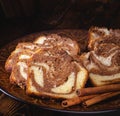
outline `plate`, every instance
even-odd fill
[[[87,30],[72,30],[68,29],[70,30],[57,30],[41,32],[30,34],[26,36],[19,38],[0,49],[0,90],[7,95],[21,102],[22,102],[37,106],[40,108],[42,108],[57,111],[61,112],[76,113],[82,114],[85,113],[101,113],[106,112],[119,111],[120,109],[120,96],[117,96],[113,98],[99,103],[94,105],[87,108],[83,108],[82,106],[78,105],[73,106],[68,108],[62,108],[59,101],[44,99],[29,97],[31,96],[26,95],[25,91],[20,88],[17,86],[13,85],[9,83],[9,78],[10,74],[6,72],[4,68],[5,62],[9,55],[10,55],[11,51],[13,51],[18,43],[21,42],[30,42],[34,40],[36,38],[41,35],[47,35],[52,33],[57,34],[61,36],[64,36],[72,38],[77,40],[80,45],[82,48],[82,50],[85,50],[87,43]]]

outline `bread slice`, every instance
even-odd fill
[[[60,98],[72,98],[77,96],[75,91],[78,89],[83,88],[85,85],[88,79],[88,73],[86,69],[82,66],[80,62],[77,61],[72,57],[65,51],[63,50],[59,50],[58,48],[54,48],[54,49],[51,48],[47,50],[41,50],[35,54],[33,56],[30,61],[29,68],[29,76],[27,80],[26,93],[29,95],[35,96],[39,96],[50,97],[59,99]]]
[[[23,89],[27,88],[26,87],[26,83],[28,76],[28,67],[27,63],[23,60],[24,61],[18,61],[13,67],[10,77],[10,81],[11,83],[19,86]]]
[[[5,64],[5,69],[9,72],[11,72],[10,78],[10,82],[13,84],[15,84],[19,86],[24,89],[25,89],[27,77],[28,77],[28,67],[27,63],[31,56],[39,49],[38,45],[37,45],[33,43],[29,43],[25,42],[27,43],[23,42],[25,43],[19,43],[15,49],[8,58]]]
[[[120,81],[120,46],[118,46],[112,43],[113,44],[109,43],[105,43],[103,44],[99,44],[99,46],[94,50],[89,52],[82,55],[81,58],[83,62],[83,63],[87,70],[88,70],[90,79],[94,86],[100,86],[108,84],[119,83]]]
[[[7,72],[11,72],[12,70],[12,66],[13,68],[14,64],[17,64],[15,63],[21,59],[29,59],[30,58],[30,54],[31,55],[40,48],[39,47],[39,46],[35,44],[28,42],[24,42],[22,43],[18,43],[18,44],[15,49],[10,55],[8,58],[5,63],[5,68]]]
[[[93,27],[89,29],[89,31],[88,36],[89,34],[88,42],[88,46],[89,50],[94,50],[94,48],[98,48],[96,47],[100,45],[98,44],[105,43],[113,43],[119,46],[120,46],[120,30],[118,29],[113,29],[115,30],[111,29],[108,29],[103,27],[99,28],[101,27]]]
[[[37,38],[36,39],[34,42],[35,43],[41,45],[41,47],[49,48],[58,47],[60,49],[61,49],[65,50],[68,54],[74,56],[72,55],[76,55],[80,53],[80,48],[77,42],[76,41],[66,37],[62,37],[57,34],[48,34],[50,35],[41,36]]]
[[[52,48],[55,47],[59,49],[60,50],[64,50],[68,53],[72,54],[73,55],[77,55],[79,51],[79,49],[78,44],[74,41],[68,38],[62,38],[59,36],[55,34],[50,34],[52,35],[44,36],[44,37],[42,36],[36,39],[33,43],[27,42],[19,43],[16,47],[15,49],[11,54],[6,61],[5,66],[6,71],[11,72],[10,78],[10,82],[14,84],[16,84],[22,88],[25,89],[26,85],[26,81],[28,76],[28,68],[29,68],[27,63],[32,56],[33,55],[34,55],[37,50],[45,49],[48,50],[48,48]]]
[[[29,66],[28,68],[28,63],[27,63],[34,53],[33,53],[28,50],[24,50],[20,52],[18,53],[20,54],[16,54],[12,57],[15,58],[10,60],[14,60],[11,62],[13,63],[11,69],[12,67],[11,71],[12,69],[10,77],[10,82],[13,84],[15,84],[19,86],[23,89],[25,89],[26,85],[26,81],[28,77],[28,70]]]

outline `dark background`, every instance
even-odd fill
[[[71,29],[89,29],[89,27],[94,26],[101,26],[111,28],[120,28],[120,4],[119,0],[0,0],[0,47],[19,37],[23,36],[30,33],[39,32],[44,30],[59,29],[66,29],[64,28]]]

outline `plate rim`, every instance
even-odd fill
[[[63,109],[59,109],[51,108],[43,106],[41,106],[37,104],[32,103],[28,101],[24,100],[13,95],[7,91],[5,90],[0,86],[0,91],[4,93],[4,94],[17,101],[20,102],[30,105],[34,105],[36,107],[47,110],[60,112],[65,113],[81,114],[97,114],[108,113],[118,111],[120,111],[120,109],[119,108],[113,109],[103,110],[89,111],[75,111]]]

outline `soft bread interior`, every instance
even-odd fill
[[[89,76],[91,81],[94,86],[100,86],[109,84],[120,83],[120,73],[115,74],[111,75],[102,75],[90,73]]]
[[[39,51],[31,57],[32,58],[28,61],[30,62],[29,69],[29,75],[27,80],[26,93],[30,95],[41,96],[45,96],[55,98],[62,98],[66,99],[75,97],[76,96],[76,90],[84,87],[88,79],[88,74],[87,70],[83,67],[80,61],[79,57],[75,57],[75,59],[68,54],[67,53],[66,51],[57,49],[58,48],[53,48],[55,49],[43,50]],[[46,53],[50,52],[49,53],[49,54]]]
[[[34,43],[39,44],[44,44],[44,43],[47,38],[48,37],[42,36],[38,37],[34,42]]]
[[[74,87],[75,79],[75,73],[74,72],[70,72],[72,73],[68,76],[68,80],[64,83],[61,85],[57,87],[51,88],[51,91],[55,93],[66,94],[66,93],[70,93],[71,92],[73,87]]]
[[[61,85],[60,85],[57,87],[51,88],[51,92],[42,91],[38,91],[34,85],[33,84],[32,79],[28,78],[27,83],[27,88],[26,93],[30,95],[45,96],[55,98],[60,98],[69,99],[77,96],[75,91],[78,89],[83,88],[85,85],[88,79],[88,73],[86,69],[81,66],[80,67],[80,71],[78,71],[77,76],[76,78],[74,72],[71,72],[71,73],[68,78],[68,80]],[[35,68],[35,66],[33,67],[34,66],[30,67],[30,70],[34,72],[34,74],[35,74],[33,78],[34,78],[37,83],[40,87],[44,88],[45,85],[44,84],[45,79],[41,70],[41,69],[36,66]],[[74,91],[72,90],[74,87]]]
[[[40,36],[37,38],[36,39],[34,42],[36,44],[38,44],[42,46],[51,48],[56,47],[58,47],[65,50],[68,54],[73,55],[78,55],[76,54],[80,53],[80,49],[78,43],[75,41],[69,38],[58,36],[60,35],[54,34],[49,34],[51,35],[46,35]]]
[[[20,61],[18,62],[16,63],[18,64],[15,64],[12,70],[10,77],[10,82],[21,87],[23,89],[25,89],[26,85],[26,81],[28,77],[28,66],[26,62]]]
[[[89,29],[89,37],[88,42],[89,40],[88,45],[88,47],[90,50],[94,49],[95,46],[96,48],[97,42],[98,41],[102,39],[104,38],[102,37],[106,37],[110,35],[110,31],[106,28],[103,28],[93,27]]]
[[[13,52],[11,52],[10,56],[8,58],[5,63],[5,68],[7,72],[11,72],[12,70],[12,66],[13,68],[14,64],[16,64],[16,62],[22,59],[29,59],[32,54],[35,54],[33,53],[39,49],[38,45],[37,45],[33,43],[28,42],[24,42],[22,43],[18,43],[18,44]]]

